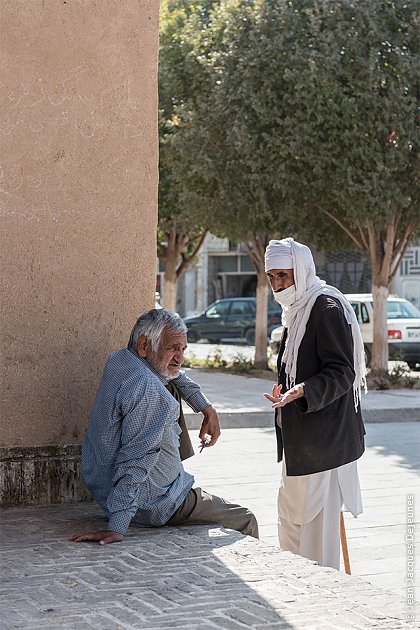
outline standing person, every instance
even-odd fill
[[[279,462],[283,459],[282,478],[278,496],[278,534],[281,548],[317,561],[321,565],[340,569],[340,512],[344,503],[355,517],[362,512],[357,463],[364,451],[364,426],[360,409],[361,390],[366,388],[366,373],[363,344],[358,324],[352,307],[339,290],[318,279],[310,248],[289,238],[270,241],[265,251],[265,270],[276,301],[282,306],[284,331],[278,354],[278,384],[273,386],[272,394],[264,394],[276,411],[276,430]]]
[[[187,345],[187,327],[179,315],[160,309],[154,309],[140,316],[133,328],[128,346],[111,355],[107,361],[89,422],[82,452],[82,471],[86,486],[109,520],[107,530],[77,534],[70,539],[76,542],[95,541],[102,545],[122,541],[130,525],[140,527],[201,523],[215,523],[258,538],[258,526],[254,515],[246,508],[226,501],[199,488],[192,489],[194,478],[184,470],[181,460],[193,454],[180,404],[180,396],[196,411],[205,415],[199,436],[203,447],[214,445],[220,434],[218,415],[198,386],[180,370]]]

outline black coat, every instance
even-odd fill
[[[278,461],[282,460],[284,450],[287,472],[290,477],[315,473],[335,468],[358,459],[364,451],[364,436],[365,432],[360,407],[355,412],[353,393],[354,372],[353,365],[353,343],[350,325],[347,322],[340,301],[321,294],[314,303],[298,353],[296,383],[304,383],[305,396],[281,408],[281,428],[276,424],[278,455]],[[283,392],[286,391],[285,365],[281,363],[287,332],[286,328],[280,346],[278,362],[278,383],[283,385]]]

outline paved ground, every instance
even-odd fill
[[[411,536],[418,541],[420,493],[419,466],[419,424],[415,422],[381,422],[385,419],[419,419],[418,391],[371,392],[364,400],[364,409],[369,403],[376,423],[367,425],[367,451],[359,465],[365,512],[357,521],[347,516],[346,523],[353,577],[317,565],[277,549],[275,501],[281,470],[276,462],[272,414],[261,395],[272,382],[196,371],[193,375],[221,412],[223,432],[218,445],[186,461],[186,467],[196,475],[197,485],[250,506],[260,520],[261,543],[217,528],[164,528],[156,530],[132,530],[123,544],[105,547],[67,542],[70,533],[107,525],[97,508],[91,504],[4,510],[1,517],[1,555],[0,630],[76,630],[80,629],[121,630],[200,629],[288,628],[297,630],[396,629],[420,627],[414,619],[408,587]],[[414,517],[417,529],[409,530],[408,519]],[[417,599],[420,591],[419,569],[416,573]],[[199,417],[187,416],[191,425],[198,424]]]
[[[70,533],[105,527],[106,521],[92,503],[44,508],[16,508],[3,511],[1,519],[1,557],[0,630],[160,630],[171,628],[190,630],[254,628],[258,630],[288,628],[296,630],[396,629],[418,627],[418,612],[408,599],[406,586],[408,551],[407,543],[408,497],[412,496],[417,516],[420,497],[418,467],[418,423],[380,423],[367,426],[367,451],[359,464],[366,513],[359,519],[346,518],[350,554],[353,576],[324,568],[277,549],[275,501],[281,467],[274,462],[274,437],[272,429],[225,429],[217,446],[187,460],[186,465],[196,476],[198,483],[207,489],[251,506],[262,525],[260,542],[218,528],[196,527],[132,530],[123,544],[102,548],[95,544],[76,544],[66,541]],[[417,570],[417,596],[420,587]]]
[[[263,397],[263,393],[271,390],[274,379],[263,379],[195,369],[187,369],[186,373],[202,386],[203,391],[212,402],[218,411],[224,428],[263,427],[273,427],[273,413],[270,403]],[[365,422],[387,422],[420,421],[420,390],[406,390],[369,391],[366,395],[362,394],[362,408]],[[184,410],[188,417],[190,427],[196,427],[201,420],[199,416],[193,413],[189,407],[185,405]]]
[[[331,569],[321,568],[306,560],[236,533],[206,526],[131,530],[124,542],[103,547],[96,544],[77,544],[65,540],[70,532],[104,527],[104,520],[92,504],[43,508],[18,508],[6,510],[2,516],[2,566],[3,578],[0,596],[0,626],[2,630],[161,630],[172,628],[183,630],[259,630],[282,629],[309,630],[388,629],[412,628],[411,612],[400,598]]]
[[[407,597],[407,546],[409,497],[413,496],[418,541],[420,506],[420,436],[418,423],[367,423],[367,449],[359,464],[359,469],[365,513],[356,520],[349,514],[345,515],[352,573],[379,586],[393,591],[403,597]],[[256,428],[252,429],[228,429],[224,430],[217,446],[204,451],[185,463],[187,469],[195,475],[197,484],[214,493],[243,503],[253,510],[260,522],[261,540],[277,546],[276,514],[276,497],[282,465],[275,463],[275,438],[273,429]],[[417,600],[420,594],[420,564],[416,565]]]

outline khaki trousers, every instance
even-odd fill
[[[166,524],[167,525],[215,523],[227,528],[235,530],[258,539],[258,526],[257,521],[254,515],[249,509],[233,503],[228,502],[222,498],[211,494],[199,488],[191,489],[181,505]]]

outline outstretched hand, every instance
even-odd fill
[[[78,542],[92,541],[97,542],[102,545],[110,544],[116,542],[121,542],[125,537],[121,534],[116,532],[110,531],[96,531],[98,532],[93,532],[74,535],[68,540]]]
[[[215,409],[210,405],[202,410],[204,417],[199,434],[199,438],[204,448],[214,445],[217,441],[221,433],[219,420],[218,415]]]
[[[272,402],[272,408],[284,407],[287,404],[295,400],[304,396],[304,385],[300,384],[296,385],[284,394],[281,393],[282,385],[278,385],[274,384],[271,395],[267,393],[264,393],[264,397],[268,400]]]

